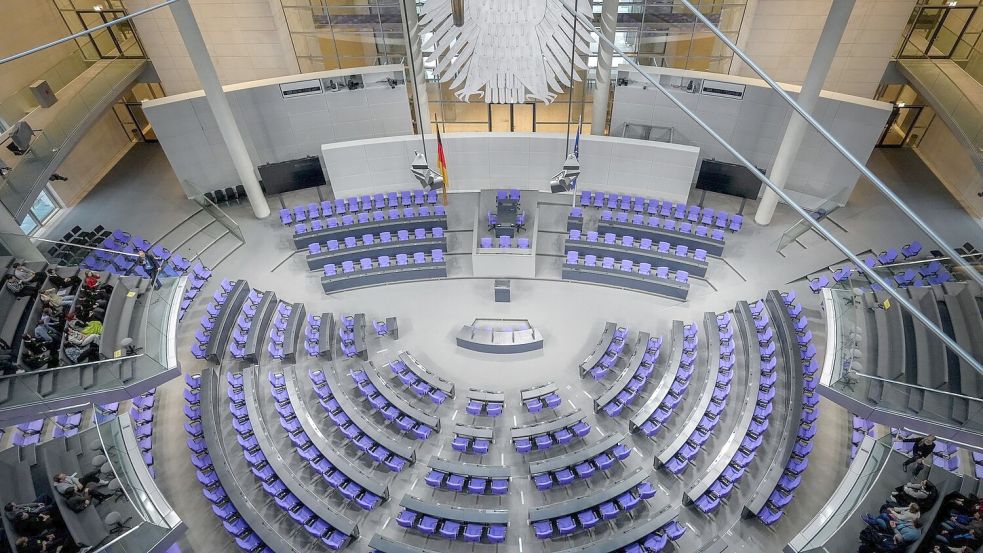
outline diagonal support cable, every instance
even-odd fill
[[[610,46],[647,81],[666,96],[675,106],[692,119],[718,143],[726,149],[743,165],[762,182],[772,190],[807,222],[815,230],[849,258],[857,267],[868,275],[874,282],[882,287],[891,297],[907,310],[933,334],[943,342],[947,347],[983,375],[983,364],[969,353],[945,333],[878,274],[864,263],[830,232],[816,221],[782,189],[762,173],[746,158],[698,116],[646,72],[619,47],[598,32],[598,39]],[[577,19],[581,17],[567,7],[568,11]],[[589,19],[583,18],[582,23],[594,25]]]

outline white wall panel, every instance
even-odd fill
[[[326,143],[404,134],[413,132],[405,85],[393,87],[377,81],[402,70],[401,66],[392,65],[316,73],[231,85],[224,87],[252,160],[257,165],[319,155],[321,145]],[[236,173],[203,93],[199,91],[145,102],[144,109],[170,162],[188,195],[238,185]],[[366,88],[350,91],[326,91],[320,94],[283,99],[279,84],[353,74],[365,74]]]
[[[758,167],[770,171],[791,112],[787,104],[760,80],[680,70],[663,69],[650,72],[655,77],[666,76],[716,80],[744,84],[746,89],[743,99],[713,96],[687,92],[683,89],[670,89],[671,93],[700,116],[715,131]],[[728,162],[737,162],[730,154],[660,92],[641,80],[641,76],[632,71],[630,78],[632,85],[616,87],[611,126],[612,134],[620,134],[626,123],[673,127],[675,142],[700,147],[702,158],[712,158]],[[799,200],[816,206],[821,200],[835,197],[845,201],[858,179],[860,173],[815,131],[809,129],[788,179],[787,188]],[[873,149],[891,112],[890,104],[824,91],[813,115],[825,127],[858,159],[865,161]],[[798,86],[786,85],[784,89],[796,95]]]
[[[565,135],[533,133],[454,133],[442,136],[451,190],[469,190],[509,188],[548,190],[550,178],[559,170],[564,159]],[[678,201],[686,201],[699,157],[699,148],[610,137],[581,136],[580,158],[583,170],[578,183],[578,187],[652,196]],[[335,195],[342,196],[404,189],[413,182],[409,170],[415,152],[422,149],[419,136],[409,135],[331,144],[322,146],[323,161]],[[432,167],[436,169],[436,144],[434,135],[427,135],[427,148]]]

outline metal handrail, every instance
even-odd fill
[[[42,242],[70,246],[90,250],[107,252],[125,256],[138,257],[138,254],[105,248],[101,248],[99,247],[73,243],[36,237],[28,237],[29,239]],[[6,232],[0,232],[0,234],[5,234],[19,237],[22,235]]]
[[[933,261],[949,261],[952,259],[947,256],[943,256],[939,257],[934,257],[916,260],[909,260],[893,263],[878,266],[877,268],[883,269],[887,269],[903,267],[907,267],[913,265],[919,265],[932,262]],[[974,264],[983,261],[983,252],[976,252],[959,256],[965,259],[973,259]]]
[[[672,103],[701,127],[710,136],[730,153],[758,179],[772,190],[822,236],[843,253],[860,269],[910,312],[948,347],[981,374],[983,374],[983,363],[975,358],[937,326],[925,315],[900,294],[885,280],[865,264],[828,230],[820,224],[803,208],[718,133],[644,70],[612,41],[598,33],[598,39],[608,45],[616,52],[623,57],[624,61],[638,71],[640,75],[657,89]],[[568,6],[563,7],[576,18],[582,17]],[[951,252],[954,257],[959,254]]]
[[[948,255],[964,268],[972,279],[983,287],[983,275],[959,257],[958,253],[950,246],[868,168],[855,157],[827,130],[784,90],[744,52],[735,44],[688,0],[678,0],[685,6],[715,35],[760,77],[843,156],[868,179],[913,222],[920,228]],[[983,371],[977,362],[977,370]],[[788,202],[782,195],[778,194],[784,201]]]
[[[110,358],[84,363],[78,363],[70,365],[64,365],[56,367],[41,369],[27,371],[20,373],[5,375],[0,375],[0,380],[11,379],[28,376],[41,373],[45,373],[59,371],[66,369],[76,368],[95,365],[99,365],[147,356],[146,352],[137,354]]]
[[[898,384],[907,388],[912,388],[968,400],[983,404],[983,399],[973,397],[951,392],[936,389],[899,381],[871,375],[854,371],[850,371],[850,374],[873,380],[875,380],[890,383]]]

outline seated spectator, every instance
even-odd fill
[[[983,541],[983,533],[977,529],[959,529],[947,530],[943,529],[936,534],[934,538],[936,542],[957,547],[968,547],[974,549],[978,547]]]
[[[29,334],[23,334],[21,344],[25,351],[30,353],[39,354],[58,349],[56,344],[53,348],[51,343],[46,343],[39,339]]]
[[[55,522],[51,516],[45,513],[37,514],[29,514],[28,512],[20,511],[12,519],[13,526],[19,534],[29,536],[36,536],[44,534],[55,528]]]
[[[83,282],[85,290],[92,290],[98,287],[100,283],[101,277],[100,273],[92,270],[87,270],[85,273],[85,277]]]
[[[87,346],[94,343],[98,345],[101,338],[102,325],[97,321],[90,321],[79,329],[73,328],[69,328],[67,337],[67,341],[69,345],[80,347]]]
[[[46,324],[42,321],[39,321],[34,330],[34,335],[37,339],[46,344],[49,344],[53,342],[60,342],[61,332],[53,326]]]
[[[39,299],[45,305],[52,308],[60,308],[71,303],[75,297],[74,295],[64,295],[56,288],[50,288],[41,292]]]
[[[37,294],[39,287],[39,285],[31,281],[23,281],[16,278],[12,277],[7,280],[5,287],[16,297],[22,297],[33,296]]]
[[[57,274],[56,270],[52,269],[48,269],[47,273],[48,275],[48,280],[56,287],[60,289],[67,288],[73,289],[78,286],[81,280],[78,276],[74,274],[68,277],[63,277]]]
[[[51,368],[59,366],[59,357],[57,352],[47,351],[40,353],[34,353],[26,352],[22,359],[22,363],[30,370],[38,370],[44,368]]]
[[[973,553],[972,549],[968,547],[953,547],[941,545],[935,545],[933,549],[932,548],[932,553]]]
[[[67,475],[63,473],[56,474],[53,479],[55,492],[56,491],[67,499],[72,496],[79,495],[87,499],[90,498],[94,499],[100,503],[111,496],[98,491],[91,484],[99,486],[107,485],[109,482],[101,479],[100,474],[97,469],[86,474],[79,478],[74,475]]]
[[[44,514],[50,512],[52,508],[49,496],[41,496],[38,501],[20,504],[12,502],[8,502],[4,507],[5,516],[12,520],[14,516],[20,513],[26,513],[31,515]]]

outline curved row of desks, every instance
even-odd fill
[[[537,461],[528,462],[529,473],[533,475],[560,470],[567,467],[573,466],[593,458],[609,450],[626,439],[625,434],[609,434],[599,441],[580,449],[557,456]]]
[[[513,440],[524,438],[529,438],[547,433],[554,432],[563,428],[567,428],[584,419],[586,417],[579,408],[570,413],[551,420],[511,428],[511,436]]]
[[[648,238],[655,242],[666,241],[672,244],[681,244],[693,248],[705,249],[709,255],[722,256],[724,247],[724,241],[711,238],[698,236],[693,233],[688,233],[645,225],[634,224],[629,222],[606,221],[600,220],[596,229],[599,234],[611,232],[617,235],[631,235],[637,239]]]
[[[706,277],[709,262],[698,260],[691,256],[681,256],[670,253],[660,252],[656,249],[647,249],[636,246],[626,246],[619,243],[611,244],[600,241],[591,241],[583,238],[579,240],[567,238],[564,245],[565,251],[576,250],[582,255],[594,255],[599,259],[610,257],[617,259],[627,259],[637,263],[650,263],[653,267],[664,266],[674,271],[683,270],[696,277]]]
[[[666,362],[662,367],[662,378],[650,397],[629,420],[629,429],[633,432],[648,420],[663,401],[668,393],[676,374],[683,354],[684,328],[683,321],[673,320],[670,337],[671,343],[671,350]]]
[[[326,293],[330,293],[376,285],[388,284],[418,280],[447,278],[447,267],[445,261],[435,262],[431,260],[423,264],[392,265],[385,267],[374,266],[373,268],[365,270],[357,270],[350,273],[338,273],[332,276],[321,276],[322,287]]]
[[[349,479],[355,482],[363,488],[385,500],[390,496],[386,479],[375,473],[369,474],[364,471],[347,456],[338,452],[339,448],[322,432],[322,426],[313,417],[305,399],[311,394],[305,394],[299,380],[307,377],[299,375],[296,366],[286,367],[283,373],[285,378],[287,393],[295,414],[303,429],[324,457],[343,473]]]
[[[288,316],[285,327],[283,331],[283,351],[285,359],[290,360],[295,360],[298,341],[299,336],[301,336],[303,331],[302,328],[306,319],[306,306],[302,303],[295,303],[290,306],[291,310]]]
[[[757,402],[757,392],[761,379],[761,373],[758,366],[757,333],[752,314],[746,301],[739,301],[735,309],[735,319],[742,339],[744,357],[746,364],[744,368],[747,372],[747,381],[744,392],[744,399],[737,425],[719,451],[713,461],[700,478],[687,488],[684,493],[684,504],[690,504],[707,491],[723,472],[735,455],[750,425]]]
[[[521,353],[538,350],[543,348],[544,343],[542,334],[533,328],[518,330],[502,331],[465,325],[456,334],[456,342],[459,347],[470,350],[484,353],[499,354]]]
[[[365,414],[344,391],[345,387],[340,384],[333,371],[329,368],[325,368],[324,373],[331,389],[342,410],[360,430],[377,443],[388,449],[388,450],[412,463],[416,460],[415,447],[392,435],[372,421]]]
[[[264,350],[264,346],[267,340],[268,330],[277,307],[278,301],[276,294],[268,291],[264,293],[256,306],[256,311],[249,328],[245,345],[245,359],[250,362],[257,363]]]
[[[606,322],[603,330],[593,349],[579,365],[581,378],[583,378],[605,354],[609,345],[611,342],[618,327],[617,323],[608,321]]]
[[[782,395],[776,394],[776,399],[785,398],[782,406],[776,403],[771,421],[774,425],[776,416],[782,418],[778,444],[768,466],[750,495],[745,498],[744,508],[747,516],[755,516],[762,509],[781,478],[797,440],[797,428],[800,422],[803,402],[803,365],[795,329],[782,296],[778,291],[772,290],[767,293],[765,302],[769,315],[776,332],[783,358],[782,369],[777,382],[781,385]]]
[[[410,495],[405,495],[399,503],[401,507],[440,519],[479,524],[496,524],[507,525],[509,520],[509,511],[500,509],[487,509],[463,507],[441,503],[433,499],[424,500]]]
[[[480,464],[467,463],[460,461],[446,459],[433,455],[428,464],[429,467],[446,473],[451,473],[464,476],[492,479],[507,479],[511,477],[512,472],[511,467]]]
[[[616,266],[611,268],[604,268],[599,265],[595,266],[582,265],[578,259],[578,264],[563,263],[561,275],[563,280],[578,281],[636,290],[679,300],[685,300],[689,290],[689,284],[679,282],[674,279],[656,277],[654,273],[647,275],[643,275],[635,271],[624,271]]]
[[[626,368],[612,384],[608,389],[595,399],[593,403],[595,412],[600,412],[604,405],[615,399],[618,394],[623,391],[635,375],[635,373],[640,367],[645,354],[648,342],[650,338],[650,334],[639,330],[636,342]]]
[[[364,372],[370,381],[387,401],[403,413],[411,417],[417,421],[433,428],[435,432],[440,432],[440,418],[432,414],[421,409],[408,400],[390,386],[387,380],[381,377],[373,363],[370,361],[367,367],[363,367]]]
[[[361,236],[365,234],[377,234],[387,231],[393,233],[403,230],[412,231],[419,227],[431,232],[434,227],[447,227],[447,215],[432,215],[390,219],[330,227],[293,234],[293,240],[296,249],[306,249],[311,243],[322,243],[334,239],[341,241],[347,236]]]
[[[542,520],[548,520],[575,514],[615,498],[637,486],[651,476],[651,472],[640,467],[633,472],[629,474],[622,479],[605,488],[593,490],[586,494],[581,496],[542,506],[529,508],[528,519],[530,523]]]
[[[701,341],[706,344],[707,352],[707,369],[705,373],[705,379],[696,405],[693,409],[692,415],[687,418],[672,440],[656,456],[656,466],[665,465],[679,451],[697,429],[703,415],[706,411],[710,403],[716,383],[716,375],[719,371],[720,355],[720,334],[716,314],[712,312],[705,312],[704,317],[704,327],[705,339]]]
[[[416,358],[407,351],[403,350],[398,353],[397,358],[407,366],[412,373],[432,387],[440,390],[446,393],[449,397],[454,397],[454,384],[433,373],[416,360]]]
[[[430,251],[434,249],[446,250],[447,242],[445,237],[438,238],[428,237],[423,239],[395,240],[388,242],[377,241],[367,245],[360,244],[350,248],[342,247],[336,250],[322,249],[318,254],[308,254],[307,263],[310,270],[315,271],[320,271],[326,263],[340,264],[346,261],[358,262],[362,258],[377,258],[381,256],[389,256],[394,257],[398,254],[412,254],[419,251]]]
[[[243,279],[239,279],[233,286],[232,290],[227,293],[225,301],[221,305],[218,316],[214,319],[214,325],[206,348],[206,354],[208,361],[214,364],[218,364],[228,347],[232,332],[243,305],[250,292],[250,285]]]
[[[251,366],[242,370],[243,387],[247,412],[254,435],[267,461],[277,476],[298,499],[316,515],[336,529],[354,538],[358,536],[358,528],[354,521],[330,508],[321,498],[322,491],[312,489],[302,482],[290,467],[289,462],[283,458],[280,451],[273,442],[267,428],[259,398],[260,388],[257,374],[260,370],[258,366]]]
[[[200,385],[201,425],[208,452],[214,469],[230,501],[242,518],[267,547],[278,553],[289,552],[302,553],[289,539],[280,533],[279,529],[272,526],[262,512],[271,509],[269,502],[257,503],[246,497],[240,477],[249,479],[248,487],[254,488],[253,475],[247,471],[239,472],[232,469],[224,443],[220,426],[220,413],[227,410],[217,372],[209,366],[201,371]]]

